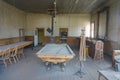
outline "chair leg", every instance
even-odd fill
[[[24,53],[20,53],[18,56],[19,58],[20,59],[25,57]]]
[[[98,59],[97,58],[97,53],[98,53],[96,49],[94,57],[94,60]]]
[[[14,56],[13,58],[14,62],[16,63],[17,62]]]
[[[22,54],[23,58],[25,58],[25,54],[23,52]]]
[[[9,59],[10,64],[12,64],[12,62],[10,58]]]
[[[101,57],[102,55],[102,60],[104,60],[104,54],[102,52]]]
[[[16,57],[20,60],[21,59],[20,54],[16,55],[19,57]]]
[[[15,57],[16,57],[17,61],[19,61],[17,54]]]
[[[5,66],[6,68],[7,66],[6,60],[3,60],[3,62]]]

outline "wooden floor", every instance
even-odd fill
[[[8,68],[5,69],[2,64],[1,66],[0,64],[0,80],[98,80],[98,74],[97,70],[104,69],[112,69],[111,66],[111,62],[109,58],[107,56],[106,59],[103,61],[95,61],[92,59],[88,57],[86,61],[82,63],[85,65],[84,66],[83,71],[85,72],[85,76],[84,74],[83,78],[78,78],[80,77],[74,74],[80,69],[79,64],[78,58],[76,57],[70,61],[66,63],[66,67],[64,72],[62,72],[60,67],[58,65],[54,65],[51,70],[48,71],[47,68],[46,68],[44,63],[38,58],[37,57],[35,53],[39,50],[39,47],[33,50],[30,48],[25,49],[26,58],[25,58],[21,60],[17,63],[12,65],[9,65]],[[76,50],[73,51],[77,54],[78,54],[78,51]]]

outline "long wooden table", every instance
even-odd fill
[[[22,46],[25,47],[30,45],[34,42],[32,41],[23,41],[21,42],[15,43],[7,45],[1,46],[0,47],[0,52],[4,51],[8,49],[12,49],[13,48]],[[1,55],[1,54],[0,53],[0,55]]]

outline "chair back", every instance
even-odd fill
[[[2,57],[3,53],[3,51],[0,52],[0,57]]]
[[[6,49],[8,50],[3,51],[2,56],[2,58],[9,58],[10,54],[10,49]]]
[[[13,55],[13,56],[17,54],[18,52],[18,47],[14,47],[16,48],[12,48],[11,51],[11,55]]]
[[[103,50],[104,46],[104,43],[103,42],[99,40],[99,41],[96,42],[95,49],[98,50]]]

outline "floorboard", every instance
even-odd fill
[[[62,72],[60,67],[58,66],[60,65],[54,65],[51,70],[48,71],[44,63],[37,57],[35,53],[41,48],[39,47],[33,50],[31,48],[27,48],[25,49],[25,53],[26,57],[20,60],[18,63],[10,65],[6,68],[3,67],[3,65],[0,65],[0,80],[98,80],[98,73],[97,71],[101,69],[111,69],[111,62],[109,58],[110,57],[105,57],[105,60],[103,61],[95,61],[89,57],[87,57],[87,60],[83,62],[84,66],[82,69],[83,72],[85,72],[85,75],[83,75],[83,78],[81,78],[78,76],[74,74],[78,71],[79,71],[80,67],[79,65],[79,61],[77,57],[76,57],[70,61],[66,63],[65,71],[63,72]],[[78,54],[78,50],[74,50],[74,52],[75,52],[77,56]]]

